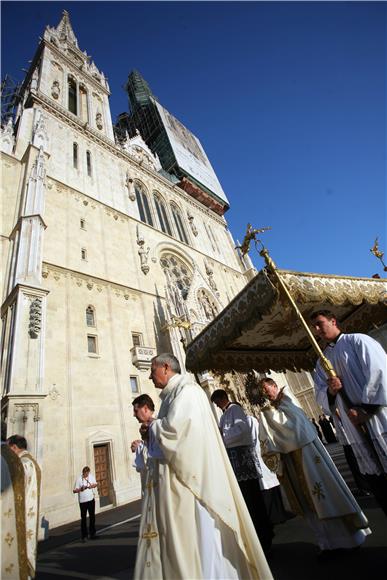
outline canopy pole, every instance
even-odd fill
[[[337,375],[330,361],[324,355],[312,332],[295,302],[288,288],[279,273],[276,265],[270,256],[267,249],[263,246],[259,253],[264,259],[269,270],[274,276],[279,285],[292,307],[305,330],[313,348],[319,358],[328,378],[336,377]]]

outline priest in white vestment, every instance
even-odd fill
[[[1,568],[1,580],[28,580],[29,570],[27,555],[25,499],[25,482],[23,465],[18,457],[3,440],[1,446]]]
[[[336,430],[344,435],[346,445],[350,445],[358,465],[360,473],[364,475],[367,483],[386,515],[387,514],[387,354],[379,343],[367,335],[359,333],[350,334],[342,333],[335,315],[330,310],[321,310],[312,314],[311,318],[316,334],[328,342],[323,354],[331,361],[338,377],[327,379],[319,361],[314,372],[316,399],[326,414],[331,414],[335,423]]]
[[[261,379],[254,373],[249,373],[246,383],[246,394],[251,403],[260,405],[261,409],[260,417],[263,442],[263,455],[280,454],[280,464],[277,471],[285,488],[287,497],[293,511],[303,517],[314,531],[320,550],[324,552],[340,548],[349,549],[361,545],[370,532],[367,519],[335,466],[325,448],[321,443],[314,428],[288,387],[281,388],[270,378]]]
[[[27,553],[29,573],[29,578],[34,578],[36,574],[37,545],[38,541],[39,519],[40,492],[41,486],[41,471],[39,465],[33,457],[27,450],[27,442],[24,437],[17,435],[12,435],[7,441],[9,446],[12,450],[20,459],[24,470],[25,482],[25,521],[26,531]]]
[[[270,580],[272,576],[264,555],[232,469],[207,397],[201,387],[195,383],[189,375],[180,375],[180,364],[172,354],[162,354],[152,360],[151,377],[156,387],[162,390],[160,396],[162,402],[157,419],[141,428],[148,446],[147,480],[140,529],[134,578],[159,580],[206,579],[253,579]]]

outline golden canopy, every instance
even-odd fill
[[[188,346],[186,356],[186,369],[195,372],[210,370],[225,372],[233,369],[245,373],[253,368],[260,372],[292,370],[296,371],[313,369],[317,358],[306,333],[289,301],[278,291],[274,277],[265,269],[260,271],[230,303]],[[333,310],[344,332],[365,332],[387,321],[387,281],[382,279],[346,277],[278,270],[279,275],[285,283],[304,318],[308,321],[312,312],[321,309]]]

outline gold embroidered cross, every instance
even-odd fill
[[[314,455],[314,460],[315,464],[317,464],[321,463],[321,459],[317,454],[315,457]]]
[[[314,487],[312,491],[312,494],[317,496],[318,499],[323,499],[325,498],[325,494],[323,493],[322,484],[321,482],[315,482]]]
[[[7,543],[10,547],[14,539],[14,537],[8,532],[4,539],[6,543]]]
[[[10,507],[9,510],[6,512],[4,512],[4,516],[7,517],[11,517],[12,513],[12,509]]]
[[[156,532],[151,530],[151,524],[148,524],[147,527],[147,531],[142,534],[142,538],[147,540],[147,544],[149,547],[151,543],[151,539],[153,539],[157,537],[158,535]]]
[[[12,563],[7,567],[6,566],[5,571],[8,573],[12,573],[13,567],[14,569],[14,564]]]
[[[32,517],[36,514],[35,513],[33,509],[33,507],[30,507],[30,508],[27,515],[29,516],[27,517]]]

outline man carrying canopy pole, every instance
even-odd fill
[[[311,319],[317,334],[328,343],[324,354],[334,366],[339,376],[326,378],[320,362],[317,363],[314,375],[316,399],[325,412],[332,415],[338,430],[343,433],[354,454],[361,473],[365,475],[367,483],[387,516],[387,358],[385,352],[379,343],[367,335],[359,333],[350,334],[342,333],[335,316],[330,310],[321,310],[313,313]]]

